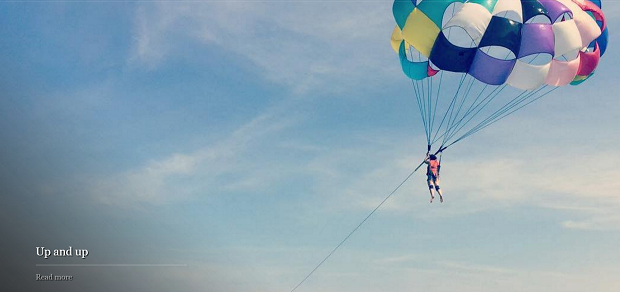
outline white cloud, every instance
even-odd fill
[[[429,208],[424,166],[412,177],[382,206],[381,211],[408,216],[431,217],[446,217],[461,216],[491,209],[530,206],[557,210],[573,218],[561,224],[566,228],[618,230],[618,214],[620,210],[620,180],[620,171],[616,166],[620,164],[620,159],[611,152],[599,152],[584,158],[568,148],[541,159],[530,157],[512,158],[486,153],[484,159],[463,155],[446,157],[442,171],[442,186],[447,202],[440,208]],[[346,149],[333,148],[328,152],[314,158],[307,166],[307,171],[319,179],[314,191],[318,194],[325,194],[327,200],[340,211],[344,208],[362,208],[369,211],[375,208],[421,161],[421,156],[411,156],[411,142],[404,139],[396,139],[390,135],[373,135],[375,142],[361,143]],[[385,141],[391,141],[390,146],[385,146]]]
[[[248,60],[264,72],[263,76],[272,81],[289,86],[297,93],[324,91],[339,92],[351,87],[381,85],[379,79],[398,74],[397,58],[389,47],[389,37],[393,24],[390,12],[391,5],[383,3],[304,3],[300,2],[280,3],[223,2],[205,3],[165,3],[142,5],[137,13],[134,59],[151,66],[156,66],[169,55],[180,52],[181,44],[175,44],[181,35],[197,42],[215,44]],[[339,79],[338,85],[327,86],[327,80]]]
[[[104,178],[94,178],[89,185],[89,192],[98,200],[106,204],[124,207],[137,207],[144,203],[153,204],[162,204],[170,202],[186,200],[199,195],[224,189],[228,190],[253,189],[260,185],[266,186],[269,182],[265,172],[253,171],[247,172],[246,168],[251,167],[250,161],[240,161],[239,157],[245,155],[251,148],[254,142],[266,139],[292,125],[297,121],[290,118],[282,118],[277,114],[279,107],[273,109],[253,119],[240,127],[224,139],[213,145],[188,153],[174,153],[167,157],[157,160],[152,160],[145,165]],[[242,172],[238,177],[224,180],[218,180],[223,175],[237,172]]]
[[[618,208],[611,208],[606,212],[599,214],[591,215],[591,217],[587,219],[583,220],[568,220],[563,222],[562,225],[567,228],[575,229],[596,230],[603,231],[616,230],[620,230],[620,217]]]
[[[313,193],[313,212],[340,212],[347,210],[371,210],[389,194],[421,160],[423,153],[413,157],[410,146],[416,139],[399,137],[400,133],[377,130],[360,134],[350,134],[342,138],[348,142],[342,147],[331,141],[322,144],[310,142],[303,137],[289,138],[284,130],[291,129],[301,117],[291,117],[289,109],[297,107],[298,102],[290,100],[241,126],[227,137],[208,147],[188,153],[174,153],[122,173],[98,180],[93,184],[96,197],[110,204],[132,204],[144,202],[159,204],[212,192],[271,192],[289,179],[302,177],[310,186],[300,191]],[[566,148],[543,159],[519,156],[515,157],[486,153],[484,160],[461,153],[447,154],[442,171],[442,185],[447,201],[439,208],[429,208],[424,166],[382,207],[381,211],[406,216],[418,216],[426,218],[462,216],[490,209],[531,206],[557,210],[570,215],[560,224],[567,228],[616,230],[620,208],[619,182],[620,172],[616,167],[620,161],[613,151],[595,153],[582,158],[575,151]],[[305,153],[303,158],[289,157],[285,159],[265,158],[270,161],[256,161],[256,157],[265,157],[265,149]]]
[[[162,37],[168,30],[172,24],[174,18],[164,14],[160,15],[160,21],[155,23],[151,23],[148,18],[148,11],[144,6],[140,6],[136,12],[135,29],[136,32],[134,37],[135,49],[134,55],[132,55],[131,60],[137,60],[152,68],[158,64],[167,53],[170,48],[167,42]]]
[[[473,291],[482,292],[505,291],[509,292],[526,291],[532,291],[575,292],[584,290],[605,292],[618,286],[618,281],[613,276],[618,267],[598,266],[582,266],[574,269],[550,268],[531,266],[516,266],[508,260],[502,263],[490,264],[470,261],[442,260],[432,259],[446,257],[432,252],[421,256],[409,255],[374,260],[374,264],[368,264],[368,254],[358,254],[349,265],[340,268],[347,268],[356,276],[351,278],[334,276],[332,272],[340,272],[333,262],[331,267],[322,267],[323,273],[314,274],[312,279],[304,284],[304,289],[310,291],[378,291],[382,290],[397,291],[406,291],[417,290],[433,292],[446,291]]]
[[[403,263],[419,261],[425,258],[417,254],[405,254],[405,255],[389,257],[384,258],[377,260],[375,260],[375,263],[380,264],[384,264],[391,265],[397,263]]]

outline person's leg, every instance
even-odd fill
[[[439,185],[439,179],[437,176],[434,181],[435,190],[436,190],[440,197],[440,202],[443,203],[443,199],[442,192]]]
[[[433,180],[429,178],[429,180],[427,181],[429,189],[430,194],[431,196],[430,203],[432,203],[434,199],[434,185],[432,181]]]

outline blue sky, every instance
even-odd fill
[[[89,248],[88,263],[183,264],[187,267],[123,267],[67,269],[77,280],[53,286],[64,291],[114,291],[114,286],[133,291],[289,291],[418,164],[426,149],[424,134],[409,82],[404,76],[388,41],[394,25],[390,1],[334,2],[70,2],[3,2],[0,7],[0,190],[4,194],[2,215],[14,254],[6,256],[17,264],[13,285],[48,291],[53,287],[31,282],[31,273],[60,272],[53,268],[33,268],[34,263],[73,263],[75,259],[39,259],[34,246]],[[563,88],[445,152],[441,179],[447,203],[429,205],[424,173],[418,173],[297,291],[619,291],[620,266],[620,169],[620,104],[616,91],[620,59],[615,44],[620,3],[604,1],[611,43],[594,77],[580,86]]]

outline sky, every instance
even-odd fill
[[[0,215],[2,226],[2,281],[17,291],[290,291],[416,167],[426,152],[426,142],[410,81],[404,76],[389,41],[394,24],[389,1],[2,1],[0,8]],[[611,43],[594,76],[582,85],[563,88],[447,150],[442,159],[442,186],[446,202],[430,204],[423,170],[418,172],[296,291],[428,291],[498,291],[620,291],[620,167],[620,102],[616,91],[620,54],[614,42],[620,31],[620,2],[603,1]],[[35,251],[38,246],[53,249],[88,248],[88,258],[40,258]],[[35,274],[74,275],[72,282],[35,282]],[[52,267],[39,264],[89,264],[81,267]]]

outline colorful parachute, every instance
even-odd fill
[[[442,140],[441,150],[478,131],[552,91],[559,86],[580,84],[592,75],[606,49],[608,36],[606,24],[600,1],[573,0],[396,0],[393,5],[393,14],[397,24],[392,34],[391,43],[394,50],[399,54],[403,71],[412,81],[427,136],[429,151],[434,142]],[[517,93],[515,97],[501,99],[501,105],[486,118],[479,121],[471,128],[466,127],[478,114],[488,107],[507,86]],[[457,73],[455,95],[441,93],[444,76],[443,71]],[[438,100],[446,95],[450,96],[444,105],[445,113],[438,128],[434,127],[438,109],[444,102]],[[432,81],[438,79],[440,85],[434,86]],[[467,129],[462,135],[456,135]]]

